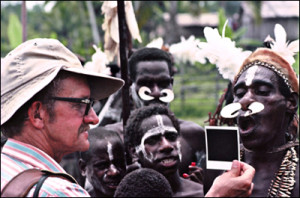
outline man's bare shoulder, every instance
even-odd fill
[[[200,134],[204,134],[204,130],[201,126],[194,122],[185,120],[179,119],[180,129],[182,134],[189,133],[191,133],[191,135]]]
[[[180,178],[181,179],[182,191],[180,192],[175,193],[174,197],[204,197],[203,186],[203,185],[186,179]]]
[[[205,146],[205,134],[204,130],[201,126],[194,122],[190,121],[183,120],[179,120],[180,125],[180,129],[181,137],[186,140],[191,147],[195,150],[203,150]]]

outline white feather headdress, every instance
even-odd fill
[[[96,47],[96,45],[93,45],[93,49],[94,48],[96,52],[92,55],[92,61],[87,62],[84,66],[85,69],[92,71],[109,75],[111,75],[110,68],[105,65],[109,63],[109,62],[105,53],[101,51],[101,49]]]
[[[292,66],[295,61],[294,56],[298,51],[299,53],[299,39],[289,43],[288,41],[287,43],[287,35],[285,30],[282,25],[278,24],[276,24],[274,28],[275,41],[269,34],[266,38],[265,41],[266,42],[270,42],[270,46],[272,51],[276,52],[278,54],[282,57]]]
[[[175,60],[180,62],[185,63],[188,61],[192,64],[196,63],[194,62],[199,62],[203,64],[206,62],[204,55],[200,49],[198,47],[199,42],[200,44],[200,40],[194,38],[196,37],[192,35],[187,40],[183,37],[181,37],[181,42],[170,45],[169,50],[170,53],[174,56]]]
[[[222,75],[224,79],[228,79],[232,81],[234,80],[234,78],[243,62],[252,52],[250,51],[245,51],[241,48],[237,48],[234,41],[229,38],[225,37],[225,28],[228,22],[228,19],[224,25],[222,32],[222,37],[220,35],[217,28],[205,27],[204,30],[204,35],[207,42],[200,42],[198,45],[202,52],[201,52],[207,59],[208,57],[209,62],[216,65],[218,69],[220,74]]]

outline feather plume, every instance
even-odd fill
[[[160,37],[158,38],[157,38],[153,40],[145,46],[151,48],[153,47],[154,48],[162,49],[163,45],[163,41],[164,42],[162,38]]]
[[[270,45],[272,50],[277,53],[281,56],[291,65],[295,62],[294,56],[298,51],[299,53],[299,39],[292,42],[291,43],[287,42],[287,35],[285,30],[282,25],[278,24],[276,24],[274,28],[274,30],[275,40],[268,35],[266,39],[272,40],[271,45]]]
[[[87,62],[84,66],[85,69],[92,71],[109,75],[111,75],[110,68],[105,65],[109,63],[109,62],[107,58],[105,53],[101,51],[101,49],[96,47],[96,45],[93,45],[93,49],[94,48],[96,52],[92,55],[92,61]]]
[[[181,37],[181,42],[173,44],[169,47],[169,51],[174,57],[176,61],[180,62],[185,63],[189,61],[192,64],[196,63],[194,62],[199,62],[203,64],[206,62],[205,58],[202,53],[200,49],[198,47],[199,42],[200,44],[200,40],[194,38],[196,37],[192,35],[187,40],[183,37]]]
[[[104,51],[106,54],[109,61],[113,61],[114,57],[119,54],[119,35],[118,20],[117,5],[117,1],[104,1],[102,6],[101,9],[103,15],[104,13],[104,21],[102,25],[102,29],[105,31],[104,40]],[[126,22],[130,33],[133,39],[137,39],[141,44],[142,41],[140,36],[138,27],[133,8],[132,3],[131,1],[125,1],[124,4],[125,8]]]
[[[221,74],[224,79],[228,79],[232,81],[234,80],[234,77],[237,73],[244,60],[253,52],[249,51],[245,51],[241,48],[237,48],[234,41],[229,38],[225,37],[225,28],[228,22],[228,19],[224,25],[222,32],[222,37],[219,33],[217,28],[205,27],[204,30],[204,35],[206,39],[206,42],[200,42],[198,45],[202,52],[201,52],[209,61],[211,63],[216,65],[220,74]]]

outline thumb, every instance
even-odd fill
[[[235,160],[232,162],[231,170],[227,171],[232,175],[235,176],[239,176],[240,174],[240,165],[239,161]]]

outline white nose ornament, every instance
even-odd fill
[[[254,102],[250,104],[248,108],[249,110],[245,112],[244,117],[246,117],[257,113],[263,110],[264,109],[264,105],[262,103],[258,102]]]
[[[147,86],[143,86],[139,89],[138,93],[141,99],[147,101],[152,100],[155,98],[149,95],[151,92],[150,88],[146,87]]]
[[[232,118],[237,117],[241,108],[241,104],[239,103],[231,103],[223,108],[220,113],[223,118]],[[262,103],[258,102],[254,102],[249,105],[248,109],[243,116],[245,117],[258,113],[264,109],[264,105]]]
[[[161,100],[163,102],[168,103],[172,101],[173,101],[174,97],[174,94],[172,90],[170,89],[164,89],[160,92],[164,95],[158,99]]]
[[[223,118],[232,118],[236,117],[239,113],[239,111],[241,108],[241,104],[239,103],[233,103],[229,104],[222,109],[220,113]]]

